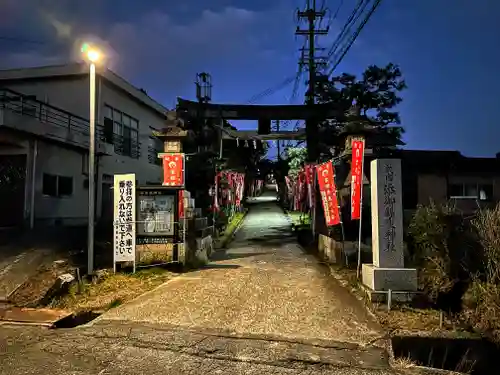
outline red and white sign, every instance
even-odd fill
[[[314,195],[313,186],[314,164],[308,164],[304,166],[305,179],[306,183],[307,197],[307,205],[309,209],[312,209],[314,205]]]
[[[359,220],[361,216],[362,193],[363,177],[363,165],[364,155],[365,141],[362,139],[357,139],[352,141],[352,151],[351,174],[351,220]]]
[[[184,186],[184,153],[174,153],[170,154],[162,154],[163,164],[163,172],[164,176],[163,181],[163,186],[180,187]]]
[[[328,226],[338,225],[341,222],[336,189],[334,178],[334,168],[332,162],[330,161],[317,166],[317,172],[319,189],[321,194],[326,224]]]

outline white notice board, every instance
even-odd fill
[[[114,263],[121,262],[133,262],[135,271],[136,251],[136,200],[136,180],[135,174],[124,174],[120,175],[114,175]]]

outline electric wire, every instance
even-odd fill
[[[327,58],[330,59],[335,53],[341,45],[344,40],[348,34],[351,28],[357,21],[365,8],[371,0],[358,0],[358,1],[350,15],[345,23],[342,28],[340,32],[330,48],[327,54]]]
[[[330,76],[342,61],[353,44],[361,32],[380,4],[382,0],[375,0],[374,4],[354,33],[347,44],[343,48],[339,57],[334,60],[332,68],[328,72],[327,76]]]

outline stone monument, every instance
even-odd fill
[[[386,299],[389,290],[393,292],[392,299],[399,301],[409,301],[417,289],[417,269],[404,268],[403,226],[402,183],[401,159],[377,159],[372,161],[370,165],[372,232],[372,242],[373,264],[362,264],[362,280],[372,301],[378,301]]]

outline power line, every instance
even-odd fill
[[[329,60],[334,55],[337,50],[341,45],[343,41],[348,34],[351,28],[357,21],[367,5],[371,0],[358,0],[358,1],[346,22],[334,42],[330,48],[327,55]]]
[[[345,0],[340,0],[339,4],[336,11],[335,12],[333,16],[332,21],[336,19],[343,5],[344,1]]]
[[[374,4],[368,13],[363,20],[361,24],[356,31],[349,41],[347,45],[343,47],[342,53],[339,58],[334,61],[333,66],[328,73],[329,77],[341,62],[361,32],[364,27],[376,10],[380,4],[382,0],[375,0]]]
[[[271,95],[280,90],[284,88],[294,81],[296,79],[296,75],[294,74],[293,76],[286,78],[286,79],[275,86],[267,89],[251,97],[246,103],[247,104],[252,104],[261,99],[267,96]]]

